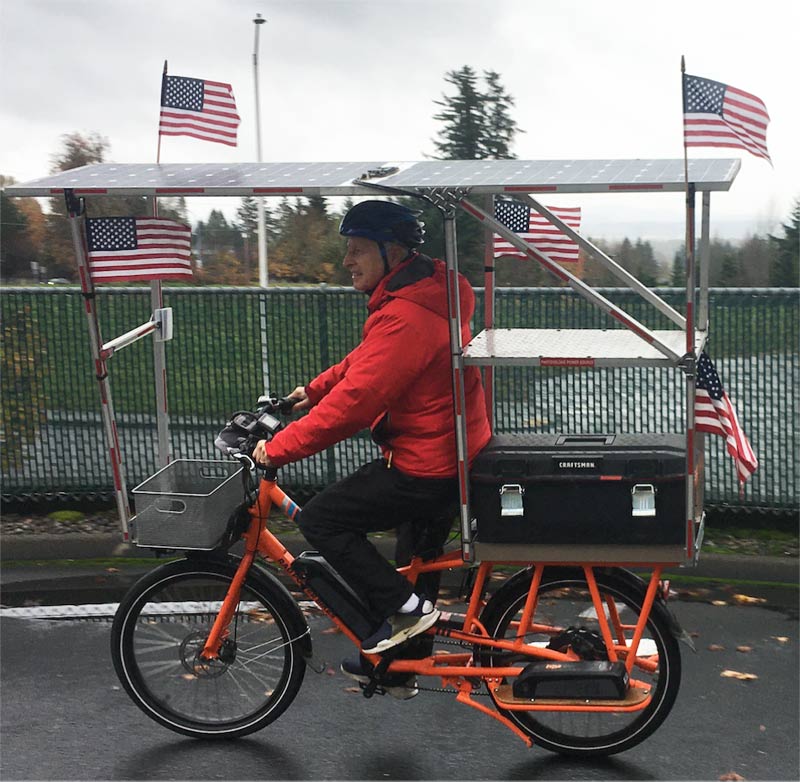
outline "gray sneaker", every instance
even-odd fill
[[[376,632],[362,642],[362,652],[367,653],[381,653],[411,638],[424,632],[436,623],[440,615],[439,610],[435,608],[429,600],[420,600],[419,604],[414,611],[406,613],[396,613],[382,624]]]
[[[401,700],[407,700],[414,697],[419,693],[416,678],[413,674],[408,675],[400,674],[389,674],[378,687],[378,691],[382,690],[394,698]],[[343,674],[365,686],[370,683],[370,665],[360,657],[356,658],[347,658],[341,661],[340,669]]]

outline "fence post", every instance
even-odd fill
[[[327,284],[323,283],[319,285],[318,308],[321,371],[330,366],[330,353],[327,298],[329,294]],[[337,479],[337,468],[334,448],[327,448],[325,457],[327,473],[326,483],[330,484]]]

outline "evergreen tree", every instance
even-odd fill
[[[500,82],[500,75],[493,71],[485,71],[484,74],[488,89],[485,95],[487,106],[485,114],[485,132],[482,140],[483,152],[482,158],[495,159],[511,159],[515,157],[510,150],[511,145],[517,132],[522,132],[511,116],[510,112],[514,104],[514,99],[507,94]]]
[[[781,287],[798,287],[800,283],[800,197],[795,203],[790,218],[790,222],[783,224],[784,237],[769,236],[773,251],[772,261],[770,267],[770,285]]]
[[[510,150],[514,137],[520,130],[509,113],[515,102],[501,84],[499,74],[493,71],[484,71],[483,76],[486,83],[485,91],[480,89],[478,74],[469,66],[464,66],[460,69],[448,72],[444,80],[455,88],[455,94],[433,102],[443,109],[433,118],[445,124],[434,143],[438,158],[467,160],[484,159],[509,159],[514,157]]]
[[[485,105],[485,97],[478,90],[477,75],[471,67],[463,66],[460,70],[447,72],[445,81],[456,88],[456,94],[452,96],[445,96],[443,101],[434,101],[442,110],[433,118],[445,124],[438,140],[434,142],[438,157],[442,159],[480,159],[485,147],[486,120]]]
[[[509,114],[514,102],[502,86],[499,74],[493,71],[484,71],[485,88],[481,87],[477,73],[469,66],[448,72],[444,80],[455,88],[454,94],[433,102],[442,109],[434,118],[444,124],[435,143],[437,158],[470,160],[485,159],[508,159],[514,157],[510,150],[515,134],[519,132],[517,124]],[[460,269],[473,285],[482,285],[485,249],[491,237],[479,223],[469,216],[459,212],[456,216],[456,228]],[[426,241],[423,249],[428,254],[444,258],[445,251],[442,214],[434,207],[412,200],[406,205],[423,211],[420,218],[426,225]],[[491,198],[481,205],[491,212]],[[525,277],[538,276],[538,268]],[[516,278],[513,273],[508,279]]]
[[[680,287],[685,288],[686,284],[686,273],[685,244],[674,255],[670,281],[671,287]]]
[[[659,276],[659,269],[652,246],[649,242],[645,242],[641,239],[637,239],[634,251],[636,270],[636,275],[643,284],[650,287],[657,285]]]
[[[736,255],[730,252],[723,255],[721,266],[717,280],[717,284],[722,287],[736,287],[739,276],[739,272]]]

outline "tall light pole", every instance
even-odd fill
[[[259,43],[259,33],[260,27],[265,21],[258,12],[253,20],[255,27],[255,33],[253,57],[255,96],[257,161],[262,163],[259,79],[258,57]],[[267,250],[264,201],[263,197],[258,197],[257,201],[258,241],[259,285],[266,288],[268,284]]]

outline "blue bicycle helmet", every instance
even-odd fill
[[[340,222],[339,234],[348,237],[363,237],[382,244],[386,242],[397,242],[409,248],[416,247],[424,242],[424,224],[418,221],[417,216],[422,213],[412,210],[400,204],[388,201],[370,200],[359,203],[351,208]]]

